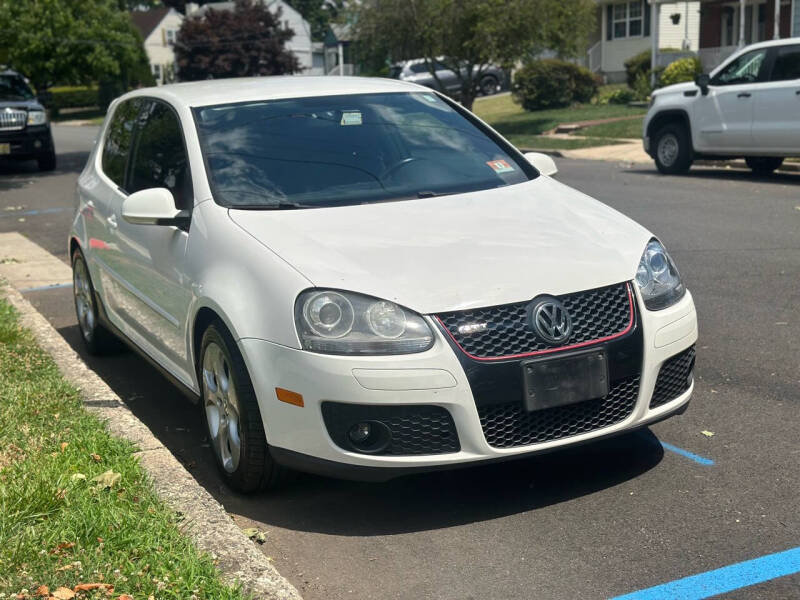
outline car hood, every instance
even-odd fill
[[[674,93],[682,93],[686,91],[696,91],[699,89],[696,83],[692,82],[683,82],[664,87],[654,91],[652,95],[656,96]]]
[[[7,108],[18,108],[30,110],[43,110],[42,105],[37,102],[33,100],[6,100],[0,99],[0,110]]]
[[[652,236],[647,230],[611,208],[548,177],[541,176],[533,181],[497,189],[435,198],[316,209],[254,211],[229,209],[230,219],[298,270],[315,286],[350,290],[390,300],[424,314],[524,301],[544,293],[557,295],[632,280],[646,243]]]

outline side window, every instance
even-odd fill
[[[744,54],[735,59],[730,63],[712,79],[711,84],[719,86],[750,83],[754,83],[759,81],[763,81],[763,70],[767,53],[767,49],[759,49]]]
[[[780,81],[800,79],[800,45],[781,46],[776,50],[775,60],[771,76],[771,81]]]
[[[102,153],[102,171],[121,188],[125,189],[125,170],[131,146],[136,118],[143,104],[143,100],[136,98],[118,105],[107,130]]]
[[[192,205],[192,192],[191,179],[180,124],[178,118],[171,108],[162,102],[151,101],[144,110],[141,127],[131,167],[130,182],[131,193],[144,189],[159,187],[167,188],[172,192],[178,209],[190,209]]]

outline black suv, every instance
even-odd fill
[[[56,168],[56,156],[50,128],[44,107],[37,99],[23,76],[12,70],[0,70],[0,159],[36,159],[40,170],[50,171]]]

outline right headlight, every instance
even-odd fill
[[[650,310],[660,310],[668,307],[679,301],[684,295],[686,291],[676,266],[664,247],[658,240],[652,239],[647,245],[641,258],[635,278],[645,304],[646,308]]]
[[[375,355],[388,354],[404,354],[420,352],[431,348],[434,338],[431,329],[421,316],[392,302],[350,292],[321,289],[311,289],[303,292],[298,296],[295,307],[295,317],[297,329],[303,348],[310,351],[329,354]]]

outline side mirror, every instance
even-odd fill
[[[547,176],[554,176],[558,171],[557,167],[552,157],[546,154],[535,152],[530,152],[523,154],[529,163],[535,167],[540,173]]]
[[[122,218],[129,223],[140,225],[154,225],[184,227],[188,226],[191,214],[187,211],[180,211],[176,209],[173,195],[167,188],[150,188],[133,193],[125,199],[122,208]]]
[[[703,96],[705,96],[708,94],[710,81],[710,76],[707,74],[701,74],[696,77],[695,83],[700,89]]]

